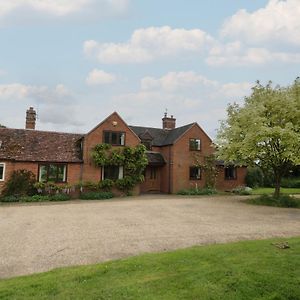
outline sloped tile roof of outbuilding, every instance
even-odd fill
[[[6,159],[20,161],[33,161],[42,162],[46,161],[57,162],[81,162],[80,155],[80,146],[79,141],[85,135],[77,134],[55,132],[32,130],[20,129],[0,128],[0,159]]]

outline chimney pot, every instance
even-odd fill
[[[35,129],[36,121],[36,111],[32,108],[34,107],[30,107],[26,112],[26,123],[25,127],[26,129],[30,129],[34,130]]]
[[[173,116],[172,114],[171,117],[168,117],[166,112],[164,115],[164,118],[162,118],[162,123],[164,131],[165,130],[171,130],[176,128],[176,120]]]

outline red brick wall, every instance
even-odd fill
[[[225,191],[229,191],[239,186],[245,186],[245,179],[247,172],[247,168],[245,167],[237,167],[237,174],[236,179],[232,179],[228,180],[225,179],[225,171],[224,167],[219,167],[219,172],[217,178],[216,184],[216,188],[219,190]]]
[[[125,132],[125,146],[137,146],[140,142],[139,138],[132,132],[124,121],[120,117],[117,113],[113,113],[106,119],[90,132],[85,136],[84,143],[83,157],[84,161],[83,170],[83,181],[99,181],[101,178],[101,168],[95,167],[93,163],[90,155],[93,148],[96,144],[103,143],[103,131],[105,130],[110,131],[114,131]],[[115,125],[114,127],[113,122],[116,122]]]
[[[9,179],[12,172],[18,170],[25,169],[34,173],[36,177],[37,181],[38,179],[38,173],[39,163],[35,162],[11,162],[7,161],[9,162],[3,162],[6,164],[5,167],[5,181],[0,181],[0,192],[1,192],[6,181]],[[67,164],[67,183],[70,184],[75,184],[79,182],[80,180],[80,171],[81,167],[79,163],[71,163]]]
[[[205,183],[204,177],[202,173],[201,180],[189,180],[189,174],[190,166],[195,165],[195,155],[202,164],[204,160],[204,156],[207,156],[213,153],[214,149],[211,145],[212,143],[210,139],[200,127],[196,124],[190,129],[174,144],[173,149],[174,154],[173,161],[173,181],[172,193],[175,193],[182,189],[194,188],[197,184],[198,187],[203,187]],[[201,139],[201,151],[189,151],[189,142],[191,138]]]

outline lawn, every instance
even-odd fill
[[[269,188],[263,187],[261,188],[257,188],[252,190],[251,194],[255,195],[270,194],[274,193],[274,188]],[[281,193],[286,194],[300,194],[300,188],[281,188]]]
[[[290,248],[282,250],[276,247],[273,243],[280,240],[249,241],[237,243],[196,247],[178,251],[144,255],[95,265],[57,269],[50,272],[4,280],[0,280],[0,299],[121,299],[210,299],[232,300],[237,299],[300,299],[300,238],[284,239],[289,242]]]

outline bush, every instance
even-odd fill
[[[11,176],[5,185],[3,192],[4,197],[5,196],[14,196],[12,195],[19,196],[33,195],[37,192],[34,186],[35,182],[35,176],[31,171],[25,170],[18,170],[13,172]]]
[[[252,187],[250,188],[262,187],[264,183],[264,175],[262,171],[259,167],[251,167],[247,169],[247,173],[245,179],[247,186]]]
[[[231,191],[235,194],[242,195],[251,195],[252,191],[252,188],[248,187],[241,186],[237,187]]]
[[[66,201],[71,199],[70,195],[66,194],[64,194],[58,193],[60,194],[55,194],[50,197],[50,201]]]
[[[2,202],[34,202],[53,201],[63,201],[70,200],[71,198],[69,195],[65,194],[56,194],[52,195],[43,195],[23,196],[19,197],[15,196],[10,196],[2,197],[0,200]]]
[[[104,191],[108,192],[111,191],[112,188],[114,184],[114,181],[110,179],[105,179],[99,182],[99,188]]]
[[[288,188],[300,188],[300,178],[283,178],[281,182],[281,187]]]
[[[20,199],[16,196],[3,196],[5,197],[1,197],[0,200],[2,202],[18,202],[19,200]]]
[[[251,204],[260,205],[273,206],[277,207],[296,208],[300,208],[300,200],[294,197],[287,195],[282,194],[277,198],[272,195],[268,195],[266,194],[257,198],[251,199],[250,198],[247,202]]]
[[[133,189],[136,183],[136,182],[132,177],[126,176],[124,178],[116,180],[115,184],[118,189],[128,194],[129,191]]]
[[[113,193],[109,192],[85,192],[80,195],[79,198],[85,200],[94,200],[109,199],[114,197]]]
[[[215,194],[217,193],[215,189],[209,188],[205,188],[199,189],[193,188],[191,189],[183,189],[176,193],[179,195],[210,195]]]

